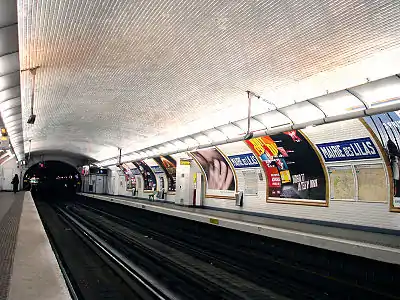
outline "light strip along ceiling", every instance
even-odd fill
[[[389,111],[400,110],[400,76],[396,75],[354,87],[292,104],[284,107],[277,107],[271,103],[271,109],[267,113],[251,116],[250,129],[254,137],[275,134],[294,129],[300,129],[310,126],[357,118]],[[228,143],[244,140],[248,119],[244,119],[216,127],[194,134],[182,137],[157,145],[136,151],[122,156],[122,162],[141,160],[162,155],[166,155]],[[99,162],[97,166],[104,167],[118,164],[118,156]]]
[[[22,125],[20,81],[19,47],[18,44],[18,29],[17,4],[15,0],[2,0],[0,3],[0,111],[5,127],[7,130],[13,149],[18,160],[24,160],[23,128]]]

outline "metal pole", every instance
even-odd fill
[[[32,85],[31,102],[31,115],[33,115],[34,98],[35,88],[35,83],[36,71],[38,67],[34,67],[36,68],[33,68],[29,70],[32,76]]]
[[[251,98],[250,91],[247,91],[248,99],[248,114],[247,131],[246,136],[249,136],[250,132],[250,126],[251,110]]]
[[[29,148],[28,159],[28,163],[30,161],[31,155],[31,138],[29,141]]]

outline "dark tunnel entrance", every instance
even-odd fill
[[[82,183],[80,174],[74,167],[66,163],[59,161],[43,161],[31,166],[25,173],[23,179],[23,188],[26,190],[31,190],[33,198],[40,198],[43,200],[55,200],[68,198],[80,191]]]

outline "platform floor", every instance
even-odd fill
[[[0,300],[12,299],[13,300],[37,300],[42,299],[47,300],[54,299],[67,300],[71,299],[63,277],[53,252],[32,198],[30,192],[20,192],[16,194],[5,192],[0,192]]]
[[[13,193],[4,192],[0,194],[0,266],[0,300],[7,299],[9,290],[12,270],[17,239],[17,236],[24,198],[24,194],[22,193],[13,194]]]
[[[220,211],[211,209],[201,208],[185,207],[165,202],[136,199],[120,196],[85,194],[81,194],[91,197],[132,206],[156,212],[212,224],[275,238],[282,239],[303,244],[359,256],[386,262],[400,264],[400,236],[389,234],[372,232],[306,223],[298,221],[290,221],[272,218],[249,215],[240,213]]]

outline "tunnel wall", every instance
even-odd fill
[[[32,155],[29,161],[28,168],[40,162],[45,161],[58,161],[66,163],[70,165],[76,169],[78,165],[82,165],[82,160],[78,158],[75,158],[64,155],[48,154],[44,154],[46,155]]]
[[[214,148],[173,155],[168,159],[175,165],[176,177],[176,191],[167,191],[166,197],[158,200],[173,202],[180,205],[192,205],[195,197],[194,189],[203,193],[203,205],[210,208],[226,210],[243,211],[250,213],[346,224],[400,230],[399,197],[395,195],[393,176],[389,162],[385,142],[378,139],[377,135],[364,119],[357,119],[309,128],[299,131],[259,139],[254,141],[225,144]],[[202,163],[203,154],[213,156],[230,167],[234,178],[229,186],[208,188],[213,184],[207,177],[211,176],[209,165]],[[115,167],[108,178],[114,187],[114,194],[132,196],[132,191],[127,189],[125,173]],[[283,159],[285,164],[267,167],[263,160],[268,151],[275,152]],[[148,198],[149,191],[144,191],[143,175],[139,172],[134,176],[137,183],[138,197]],[[244,192],[243,206],[236,205],[235,196],[239,192]],[[144,161],[151,167],[160,164],[160,160]],[[168,172],[164,167],[163,174],[154,172],[155,178],[159,176],[168,177]],[[203,176],[204,184],[195,181],[198,176]],[[277,178],[282,182],[280,188],[274,185]],[[388,132],[398,135],[400,140],[400,130]],[[281,192],[281,196],[273,195],[273,191]],[[161,190],[158,178],[156,190]],[[281,168],[278,175],[276,170]],[[264,153],[258,152],[261,148]]]
[[[22,180],[23,172],[22,168],[19,167],[15,158],[16,157],[13,157],[2,163],[0,167],[1,177],[1,181],[0,183],[2,192],[3,191],[12,191],[13,189],[11,182],[15,174],[18,174],[20,181],[21,185]]]

